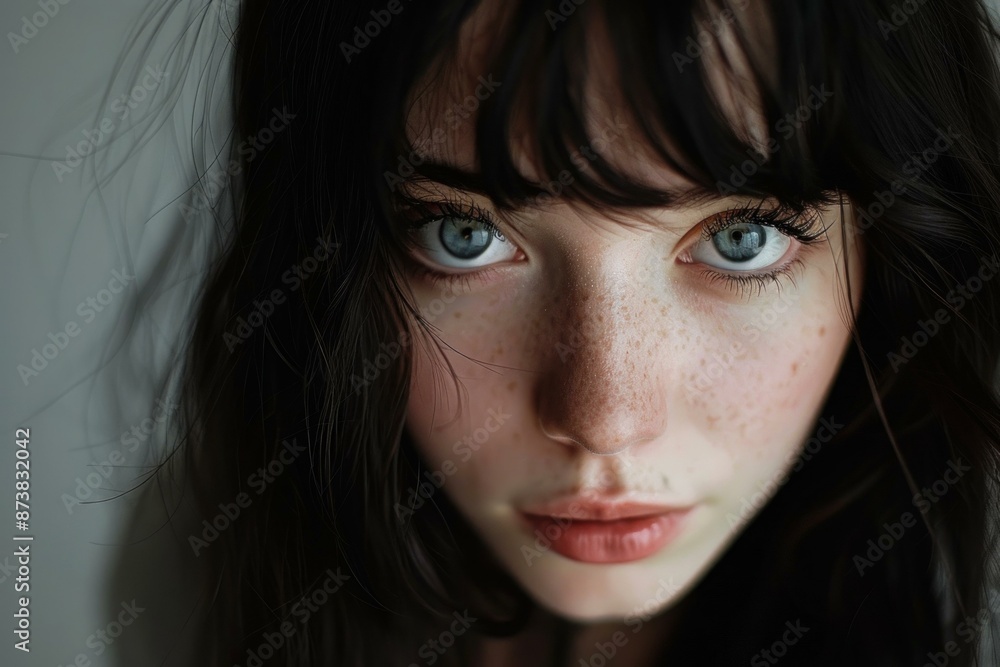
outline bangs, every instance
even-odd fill
[[[833,120],[845,116],[831,90],[837,89],[822,15],[807,16],[811,3],[738,0],[639,1],[563,0],[558,2],[458,3],[417,16],[403,33],[413,41],[400,51],[416,54],[411,65],[387,64],[380,81],[392,81],[378,108],[397,111],[374,136],[380,169],[392,200],[408,199],[416,184],[428,181],[488,197],[499,210],[512,210],[556,196],[593,207],[620,209],[668,206],[735,195],[770,198],[791,209],[828,204],[835,189],[833,138],[844,131]]]

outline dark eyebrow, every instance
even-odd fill
[[[393,181],[390,188],[397,197],[407,199],[405,192],[401,192],[400,183],[405,184],[434,183],[453,189],[490,198],[490,190],[482,174],[477,171],[467,170],[441,163],[424,163],[413,175]],[[698,185],[685,189],[661,190],[665,201],[656,208],[678,208],[691,207],[711,201],[727,199],[731,195],[727,196],[717,190]],[[532,197],[544,194],[553,195],[543,183],[524,180],[530,190],[524,195]],[[622,209],[635,208],[650,208],[649,203],[632,203],[624,202],[616,207],[610,204],[609,206]],[[744,193],[750,197],[761,197],[766,196],[752,193]]]

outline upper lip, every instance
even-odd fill
[[[528,515],[595,521],[610,521],[660,515],[670,512],[687,510],[690,506],[672,505],[650,502],[643,502],[620,499],[595,499],[591,496],[574,495],[562,497],[522,507],[521,512]]]

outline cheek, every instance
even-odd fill
[[[695,353],[682,379],[681,399],[675,401],[706,441],[723,450],[736,471],[748,472],[759,468],[760,475],[767,475],[794,454],[808,437],[830,387],[839,370],[850,336],[850,330],[841,313],[831,306],[833,288],[828,280],[817,280],[794,292],[786,292],[765,305],[729,313],[727,317],[711,318],[713,325],[704,329],[705,347]]]
[[[545,455],[531,435],[536,428],[529,398],[529,376],[511,369],[530,368],[529,358],[538,344],[537,325],[520,321],[513,327],[514,315],[500,308],[497,300],[490,300],[481,308],[455,305],[437,321],[444,354],[438,353],[431,337],[419,337],[412,350],[413,362],[406,424],[418,450],[432,470],[443,472],[447,492],[462,506],[488,503],[491,498],[501,499],[520,480],[536,479],[540,466],[548,465]],[[458,379],[457,385],[451,376],[452,370]]]

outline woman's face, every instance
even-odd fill
[[[542,606],[577,621],[622,618],[664,610],[695,584],[766,502],[808,439],[828,440],[842,415],[819,414],[849,341],[850,311],[846,301],[846,258],[856,303],[861,287],[860,248],[836,205],[816,212],[813,228],[828,230],[808,245],[768,225],[770,205],[722,195],[694,204],[615,215],[549,198],[503,218],[485,198],[426,181],[410,190],[428,202],[452,201],[420,232],[414,262],[447,278],[413,270],[409,278],[418,307],[441,343],[442,356],[427,337],[415,339],[406,428],[430,469],[403,499],[403,521],[429,508],[425,497],[444,492],[517,580]],[[688,184],[644,156],[629,120],[615,111],[613,97],[592,88],[591,143],[579,149],[578,169],[587,169],[595,154],[653,184],[682,189]],[[475,166],[473,123],[446,113],[469,98],[458,93],[446,104],[416,104],[410,125],[417,145],[437,145],[438,157],[467,168]],[[467,94],[489,95],[489,77],[468,76]],[[517,153],[524,174],[538,175],[528,154]],[[571,184],[577,174],[567,172],[548,189]],[[482,219],[496,221],[503,236],[492,235]]]

